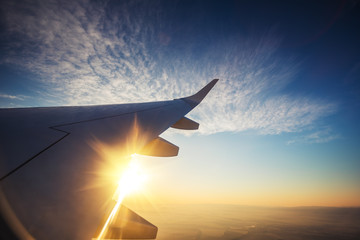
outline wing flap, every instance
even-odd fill
[[[199,127],[199,123],[196,122],[188,118],[184,117],[171,126],[173,128],[185,130],[197,130]]]
[[[121,205],[118,211],[115,216],[116,216],[112,223],[108,226],[107,230],[101,239],[155,239],[157,234],[158,228],[137,214],[133,211],[123,205]],[[93,240],[97,240],[109,215],[108,211],[104,216],[96,231],[94,235]]]
[[[150,142],[146,145],[139,151],[137,153],[141,155],[151,156],[158,157],[171,157],[176,156],[178,155],[179,147],[171,143],[160,137],[157,137]]]

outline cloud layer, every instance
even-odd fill
[[[46,87],[47,91],[39,94],[60,105],[120,103],[164,100],[181,97],[193,94],[213,78],[221,79],[210,95],[190,116],[202,123],[200,132],[206,134],[227,131],[236,132],[248,130],[255,130],[261,134],[279,134],[283,132],[300,132],[316,124],[317,120],[334,112],[336,108],[334,104],[317,99],[313,99],[299,95],[293,96],[285,93],[284,89],[297,73],[299,66],[294,61],[280,57],[278,53],[281,40],[271,31],[261,35],[251,34],[247,37],[238,35],[229,38],[199,39],[194,36],[183,34],[183,39],[176,38],[181,34],[172,31],[174,23],[159,2],[132,1],[115,4],[111,2],[96,3],[85,1],[39,1],[10,2],[2,4],[3,18],[6,31],[2,38],[6,39],[0,63],[24,68],[35,75],[38,80]]]

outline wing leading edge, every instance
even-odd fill
[[[6,237],[16,233],[19,238],[54,239],[88,239],[94,237],[89,229],[97,229],[104,213],[103,204],[114,191],[114,186],[110,184],[84,191],[89,182],[93,182],[95,177],[91,173],[98,171],[99,166],[103,168],[102,153],[97,146],[115,146],[120,160],[133,153],[155,156],[176,156],[179,148],[158,136],[170,127],[182,129],[197,129],[199,124],[184,116],[200,103],[218,80],[214,79],[197,93],[191,96],[170,101],[135,104],[108,105],[76,107],[31,108],[15,109],[0,109],[0,210],[1,215],[0,224],[1,232],[0,237]],[[127,221],[148,230],[145,238],[153,238],[156,227],[146,221]],[[127,235],[130,239],[132,230],[138,239],[139,228],[127,227]],[[137,214],[130,210],[133,216]]]

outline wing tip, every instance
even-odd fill
[[[210,82],[199,91],[193,95],[192,95],[188,97],[182,98],[183,100],[187,102],[192,106],[194,107],[200,103],[206,96],[215,85],[218,81],[220,79],[214,79]]]

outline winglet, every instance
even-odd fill
[[[208,93],[214,86],[217,83],[218,79],[214,79],[199,91],[195,94],[191,96],[183,98],[180,98],[183,100],[193,107],[194,107],[200,103],[205,97]]]

